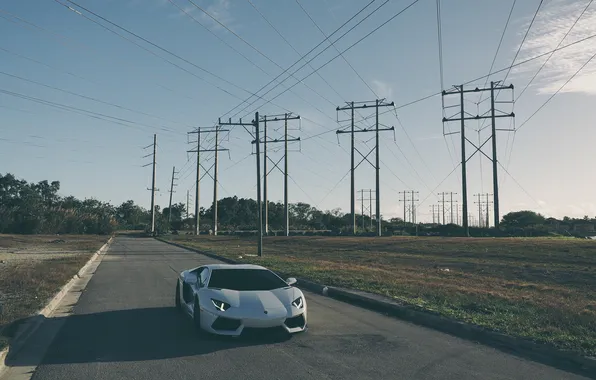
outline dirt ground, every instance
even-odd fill
[[[80,235],[0,235],[0,350],[5,346],[13,330],[6,327],[13,323],[29,316],[42,308],[44,304],[56,294],[59,290],[109,238],[108,236]]]

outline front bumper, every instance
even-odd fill
[[[204,330],[213,334],[229,336],[241,336],[245,330],[251,330],[252,333],[260,331],[277,330],[284,331],[291,334],[306,331],[307,329],[307,313],[306,308],[298,310],[294,309],[290,311],[284,309],[269,311],[267,315],[257,317],[253,316],[247,317],[241,315],[237,312],[228,313],[229,310],[222,312],[214,312],[210,310],[201,310],[201,325]]]

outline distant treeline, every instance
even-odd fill
[[[18,179],[12,174],[0,175],[0,233],[37,234],[72,233],[109,234],[117,230],[149,230],[151,219],[149,211],[129,200],[117,206],[94,199],[79,200],[74,196],[59,196],[60,185],[59,181],[31,183]],[[499,230],[491,229],[471,228],[472,236],[540,236],[554,234],[581,236],[596,235],[593,231],[596,219],[586,216],[581,219],[564,218],[560,220],[545,217],[532,211],[524,210],[504,215]],[[338,209],[322,211],[306,203],[298,202],[289,205],[290,228],[294,234],[319,234],[342,235],[351,234],[351,217]],[[232,232],[257,230],[257,203],[254,199],[233,197],[218,200],[218,230]],[[446,235],[456,236],[463,234],[462,227],[455,225],[417,224],[405,223],[400,217],[387,220],[382,219],[383,235],[399,234]],[[156,229],[159,234],[171,231],[194,230],[194,216],[187,211],[183,203],[172,204],[172,209],[156,207]],[[284,230],[284,208],[282,203],[268,202],[268,228],[273,233]],[[377,223],[368,216],[357,215],[358,234],[373,234]],[[212,229],[213,209],[200,208],[200,227],[202,233],[208,233]]]

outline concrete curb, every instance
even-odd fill
[[[47,304],[32,317],[18,327],[14,335],[10,340],[9,346],[0,351],[0,377],[6,368],[5,363],[6,358],[10,352],[11,354],[20,350],[29,338],[34,334],[44,321],[56,308],[65,296],[75,284],[76,280],[80,279],[81,277],[97,259],[107,251],[113,240],[114,236],[111,236],[105,244],[97,251],[90,258],[85,264],[59,291]]]
[[[596,358],[589,358],[573,352],[562,351],[547,345],[507,335],[467,323],[457,321],[411,306],[400,304],[391,298],[364,292],[323,285],[309,280],[298,278],[297,285],[306,290],[333,298],[353,305],[362,307],[379,312],[426,327],[468,340],[474,341],[500,350],[509,353],[591,378],[596,379]],[[228,263],[234,264],[239,262],[234,260],[165,240],[157,237],[156,240]],[[277,272],[284,277],[290,277],[288,273]]]

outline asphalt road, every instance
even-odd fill
[[[503,353],[499,351],[317,295],[306,293],[309,310],[309,331],[284,341],[274,337],[263,339],[202,339],[194,333],[190,323],[173,308],[176,272],[215,261],[209,258],[153,240],[118,237],[81,296],[72,316],[68,317],[33,376],[34,380],[103,379],[272,379],[475,379],[541,379],[581,379],[581,377]],[[15,363],[25,366],[29,363]]]

